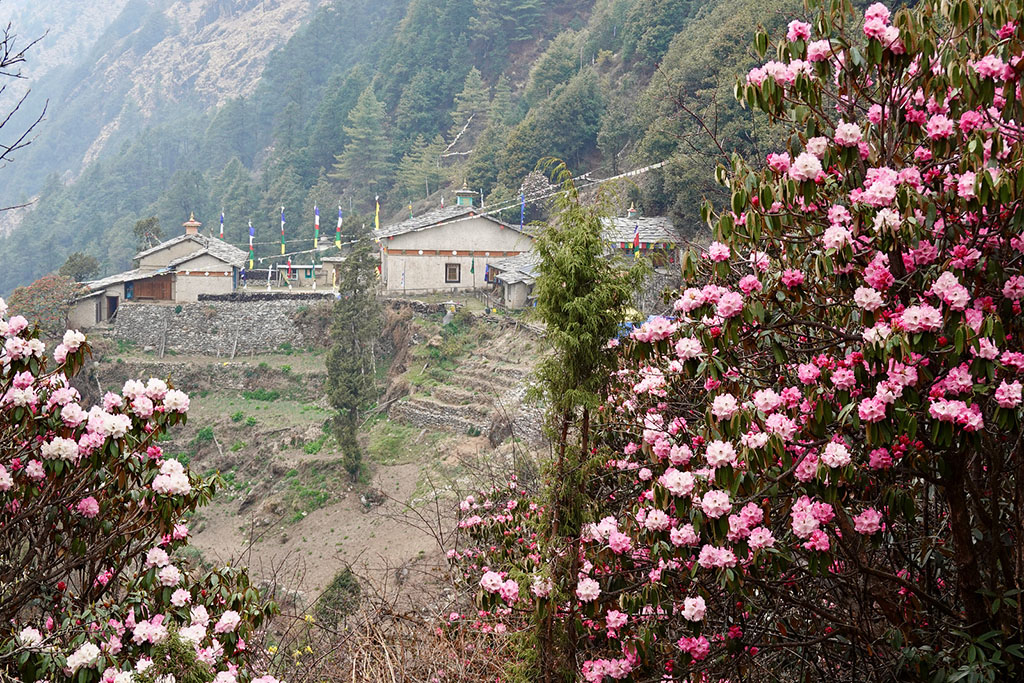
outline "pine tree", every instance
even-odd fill
[[[506,76],[503,73],[498,79],[493,90],[493,96],[489,107],[491,120],[497,120],[506,125],[510,125],[515,118],[512,101],[512,89]]]
[[[374,348],[382,327],[381,309],[375,293],[375,262],[371,255],[372,244],[367,237],[357,243],[344,262],[340,276],[339,289],[340,296],[334,307],[331,334],[333,344],[327,355],[326,363],[328,371],[328,397],[336,413],[332,419],[332,429],[343,454],[344,466],[354,481],[359,477],[362,455],[357,438],[357,429],[362,411],[376,398],[373,372],[374,364]]]
[[[381,191],[391,167],[389,144],[384,132],[385,116],[384,106],[375,96],[371,86],[364,90],[348,117],[348,124],[344,129],[350,140],[340,155],[336,156],[336,162],[329,177],[341,180],[354,189],[356,197],[368,201]]]
[[[439,163],[440,154],[444,148],[444,140],[439,136],[435,137],[433,141],[428,144],[421,136],[417,136],[410,151],[405,155],[399,165],[397,173],[398,183],[403,195],[407,199],[414,199],[427,196],[445,178],[445,174]]]
[[[488,89],[478,69],[473,66],[465,78],[462,91],[454,97],[455,107],[451,114],[452,122],[452,132],[448,138],[453,139],[472,117],[475,126],[479,129],[483,127],[483,120],[487,115],[489,108],[489,98]]]
[[[369,83],[364,66],[356,65],[343,77],[339,75],[332,78],[326,87],[325,94],[313,115],[309,137],[309,158],[313,170],[332,169],[335,159],[335,155],[342,151],[349,140],[344,131],[344,125],[359,96]]]
[[[616,362],[606,340],[615,337],[630,302],[644,275],[645,261],[636,261],[628,270],[605,256],[606,245],[602,237],[602,208],[583,204],[576,185],[564,164],[559,163],[554,172],[563,189],[557,200],[558,215],[538,236],[535,247],[540,258],[540,274],[536,281],[537,311],[547,326],[547,338],[554,351],[543,359],[537,372],[549,407],[549,422],[555,455],[547,481],[547,522],[543,539],[549,557],[560,558],[551,568],[555,585],[568,586],[579,571],[579,541],[584,512],[579,494],[587,477],[595,473],[596,464],[590,453],[591,413],[602,403],[602,390]],[[580,617],[575,593],[569,593],[568,629],[563,633],[554,633],[554,614],[541,612],[539,666],[545,680],[558,680],[575,661],[576,623]]]

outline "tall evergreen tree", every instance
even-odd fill
[[[327,355],[328,383],[328,398],[336,412],[332,420],[332,429],[342,451],[344,465],[352,479],[356,480],[361,469],[362,452],[357,439],[357,429],[362,411],[376,398],[374,378],[374,349],[382,327],[381,309],[375,291],[375,261],[371,258],[372,242],[364,236],[354,247],[344,262],[339,283],[339,297],[334,307],[331,334],[333,344]]]
[[[341,154],[337,156],[330,177],[341,180],[353,190],[356,197],[362,200],[369,200],[383,189],[384,182],[391,168],[389,143],[385,133],[385,113],[383,104],[377,99],[371,86],[363,91],[348,118],[348,124],[344,129],[350,140]]]
[[[337,154],[341,152],[349,140],[344,128],[349,114],[369,82],[365,68],[358,64],[343,76],[337,75],[331,78],[326,87],[324,96],[314,112],[309,135],[309,159],[314,171],[332,168]]]
[[[602,207],[584,205],[574,181],[563,163],[554,168],[563,190],[557,200],[558,215],[539,235],[535,246],[540,257],[540,274],[536,281],[537,311],[547,326],[547,338],[554,351],[541,361],[538,372],[549,409],[548,422],[556,454],[549,473],[544,541],[548,557],[559,558],[552,567],[554,584],[564,590],[574,585],[579,568],[579,541],[584,510],[579,495],[585,480],[598,466],[590,451],[591,412],[601,406],[603,389],[615,364],[614,356],[606,341],[616,336],[633,295],[644,277],[645,262],[639,259],[627,269],[605,256],[606,245],[602,237]],[[576,595],[568,589],[570,613],[566,632],[555,633],[555,614],[541,609],[539,668],[537,680],[564,680],[575,664],[576,623],[580,617]]]
[[[444,147],[444,140],[438,135],[430,144],[424,140],[422,136],[417,136],[412,148],[403,158],[399,165],[397,172],[397,179],[403,195],[406,199],[414,199],[427,196],[436,188],[444,178],[445,174],[439,163],[440,155]]]
[[[465,78],[462,91],[455,96],[454,101],[455,106],[452,112],[452,134],[448,137],[453,138],[466,124],[472,116],[475,124],[479,129],[483,127],[483,119],[488,113],[490,99],[488,89],[478,69],[473,66]]]
[[[511,86],[506,76],[503,73],[498,79],[494,86],[492,99],[490,105],[490,117],[492,121],[497,120],[506,125],[510,125],[515,118],[515,114],[512,101],[512,91]]]

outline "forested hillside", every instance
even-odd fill
[[[261,8],[249,1],[148,2],[132,0],[67,84],[78,85],[51,106],[49,126],[4,180],[24,197],[39,195],[35,205],[0,250],[0,294],[54,270],[75,250],[95,254],[108,274],[128,267],[138,245],[132,227],[142,218],[158,216],[165,234],[174,234],[190,211],[210,227],[225,210],[227,240],[244,245],[250,219],[257,231],[258,255],[272,255],[284,205],[291,239],[311,238],[313,205],[320,205],[329,225],[339,203],[344,206],[346,233],[369,221],[374,196],[380,196],[383,217],[438,203],[445,189],[466,182],[491,204],[517,196],[524,177],[546,155],[563,158],[573,171],[603,178],[648,163],[670,160],[665,168],[638,178],[627,194],[648,214],[669,213],[687,231],[697,229],[699,197],[716,191],[707,184],[708,170],[734,150],[750,157],[763,156],[764,121],[739,108],[731,96],[735,77],[754,62],[746,47],[756,25],[783,26],[800,7],[794,0],[709,0],[335,0],[317,3],[290,38],[269,56],[252,91],[225,98],[210,92],[209,76],[144,88],[127,82],[115,85],[134,94],[122,101],[89,81],[115,44],[141,62],[166,49],[166,36],[231,15],[241,21]],[[237,69],[246,52],[211,33],[194,47],[219,64],[216,73]],[[84,167],[60,168],[58,162],[85,158]],[[144,110],[134,111],[125,102],[145,102]]]

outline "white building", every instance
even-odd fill
[[[456,193],[456,205],[438,209],[374,231],[380,247],[382,290],[391,294],[465,291],[490,286],[494,279],[488,280],[489,267],[497,262],[530,250],[533,239],[516,225],[508,224],[481,213],[474,205],[475,193],[464,188]]]

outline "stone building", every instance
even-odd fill
[[[70,325],[75,328],[85,328],[110,321],[123,301],[144,301],[173,304],[198,301],[198,294],[225,294],[235,291],[239,284],[239,272],[244,266],[247,255],[241,250],[219,239],[199,233],[200,223],[192,217],[183,225],[185,233],[134,255],[136,267],[131,270],[84,284],[88,291],[74,301],[69,318]]]
[[[648,257],[655,268],[664,268],[679,262],[681,251],[684,246],[684,240],[669,218],[663,216],[643,217],[632,204],[625,216],[612,217],[603,219],[603,237],[612,252],[631,258],[634,252],[634,242],[638,240],[641,256]]]
[[[456,193],[456,203],[374,231],[380,249],[382,290],[389,294],[463,291],[488,287],[493,283],[488,278],[493,264],[531,249],[533,239],[518,226],[505,223],[493,217],[481,214],[474,204],[476,193],[465,188]]]

